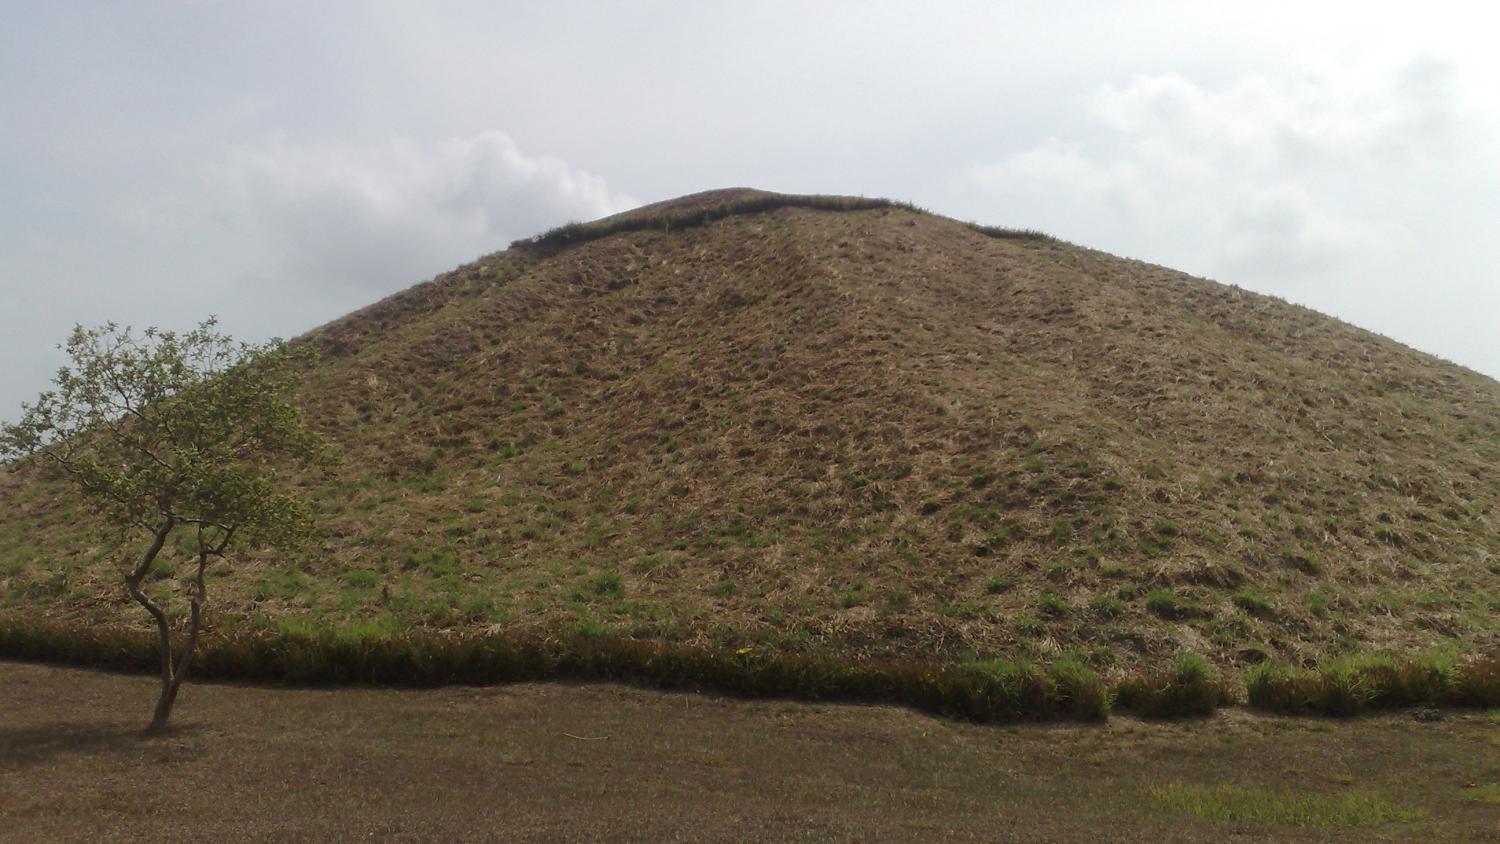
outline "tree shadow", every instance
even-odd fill
[[[176,731],[149,733],[138,727],[110,724],[56,722],[22,727],[0,727],[0,769],[16,769],[30,767],[63,756],[121,752],[148,747],[166,737],[171,737]]]

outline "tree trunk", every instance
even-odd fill
[[[165,728],[182,682],[186,678],[201,627],[202,609],[206,599],[205,571],[210,558],[222,555],[235,532],[232,526],[223,533],[218,544],[214,545],[205,541],[201,525],[198,532],[198,561],[186,640],[175,664],[170,660],[170,651],[164,650],[168,657],[164,664],[166,672],[151,727],[151,731],[159,731]]]
[[[171,698],[175,698],[175,691],[172,687],[173,673],[173,658],[169,625],[164,611],[143,592],[141,584],[164,545],[168,535],[176,525],[175,519],[167,516],[154,532],[153,542],[142,556],[135,569],[125,577],[125,584],[133,599],[151,614],[156,624],[160,651],[161,695],[149,730],[156,731],[164,728],[171,706]]]
[[[200,543],[195,592],[192,599],[187,638],[182,649],[164,682],[150,729],[154,731],[164,730],[182,683],[186,677],[201,626],[201,610],[206,591],[204,579],[205,568],[211,551]]]

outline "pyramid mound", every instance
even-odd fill
[[[338,468],[300,480],[319,511],[320,539],[290,555],[249,549],[219,571],[210,588],[217,623],[585,632],[874,656],[1081,652],[1101,665],[1149,665],[1187,649],[1227,663],[1364,650],[1500,645],[1500,383],[1387,339],[1272,298],[1045,238],[988,230],[881,200],[798,197],[739,189],[693,195],[520,243],[333,322],[302,338],[323,352],[306,374],[306,411],[343,455]],[[78,517],[61,487],[22,471],[0,479],[0,590],[8,607],[59,617],[138,624],[137,610],[118,594],[110,564],[79,538]]]

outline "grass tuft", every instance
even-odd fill
[[[1200,655],[1184,653],[1175,658],[1171,671],[1134,677],[1123,681],[1115,687],[1114,706],[1148,718],[1168,718],[1211,715],[1216,708],[1233,702],[1233,698],[1225,685],[1219,671]]]
[[[1500,654],[1474,657],[1461,661],[1448,654],[1429,654],[1402,658],[1389,655],[1348,656],[1330,660],[1311,670],[1276,662],[1261,663],[1245,675],[1249,703],[1256,708],[1283,713],[1311,713],[1349,717],[1368,710],[1421,706],[1493,707],[1500,704]]]

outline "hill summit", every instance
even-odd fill
[[[1080,653],[1100,665],[1137,666],[1190,650],[1229,664],[1274,656],[1298,661],[1351,650],[1496,647],[1500,631],[1500,383],[1379,336],[1279,300],[1025,232],[975,226],[881,199],[794,196],[740,189],[702,193],[541,234],[344,317],[301,338],[323,353],[306,373],[305,409],[343,456],[338,468],[299,479],[317,505],[322,536],[291,559],[253,551],[215,571],[210,604],[216,624],[557,631],[878,657]],[[0,473],[0,598],[7,608],[69,619],[139,624],[62,488],[30,471]]]

